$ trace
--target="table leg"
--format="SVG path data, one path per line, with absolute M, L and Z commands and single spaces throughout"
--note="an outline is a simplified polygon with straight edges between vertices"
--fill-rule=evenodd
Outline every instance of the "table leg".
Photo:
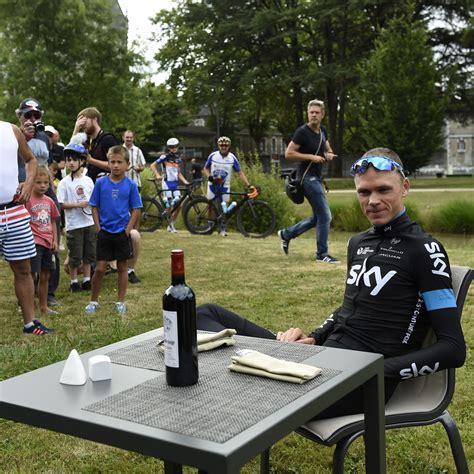
M 164 468 L 165 474 L 182 474 L 182 465 L 177 463 L 175 463 L 168 461 L 164 461 Z
M 270 448 L 267 449 L 260 454 L 260 474 L 268 474 L 270 471 Z
M 383 374 L 372 378 L 363 385 L 364 397 L 365 437 L 365 450 L 366 472 L 370 474 L 384 474 L 386 470 L 385 424 L 384 385 Z

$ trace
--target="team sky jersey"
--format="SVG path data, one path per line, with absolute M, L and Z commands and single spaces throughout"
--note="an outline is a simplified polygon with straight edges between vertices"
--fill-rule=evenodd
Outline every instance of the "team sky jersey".
M 164 175 L 164 179 L 166 183 L 166 188 L 173 190 L 178 187 L 179 180 L 180 166 L 182 159 L 177 155 L 169 153 L 163 156 L 156 160 L 156 165 L 162 165 Z
M 205 168 L 209 170 L 214 179 L 214 185 L 223 187 L 229 190 L 230 186 L 232 171 L 240 172 L 241 168 L 237 158 L 233 153 L 228 153 L 225 157 L 221 155 L 219 151 L 216 151 L 210 154 L 205 164 Z
M 348 275 L 343 305 L 339 308 L 312 335 L 320 345 L 326 340 L 338 340 L 356 350 L 382 353 L 385 358 L 385 376 L 402 380 L 422 375 L 427 375 L 442 369 L 461 366 L 464 362 L 466 350 L 454 294 L 452 288 L 451 273 L 447 254 L 441 244 L 424 231 L 404 213 L 386 226 L 371 229 L 352 238 L 348 247 Z M 438 340 L 428 348 L 420 349 L 427 330 L 431 325 Z

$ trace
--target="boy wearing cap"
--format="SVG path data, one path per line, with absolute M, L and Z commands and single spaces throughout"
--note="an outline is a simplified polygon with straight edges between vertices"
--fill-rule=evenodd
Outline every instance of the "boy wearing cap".
M 70 292 L 76 292 L 91 289 L 91 264 L 95 263 L 96 251 L 96 233 L 91 208 L 88 203 L 94 187 L 92 179 L 83 173 L 87 157 L 87 150 L 80 142 L 86 138 L 85 134 L 79 134 L 71 138 L 71 143 L 65 147 L 66 165 L 71 173 L 58 183 L 58 199 L 65 212 L 70 280 Z M 78 277 L 78 268 L 82 262 L 83 282 L 79 286 Z

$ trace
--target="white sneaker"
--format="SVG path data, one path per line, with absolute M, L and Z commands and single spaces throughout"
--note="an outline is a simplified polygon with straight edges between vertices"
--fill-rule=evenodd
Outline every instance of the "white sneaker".
M 85 313 L 88 314 L 92 314 L 96 312 L 99 307 L 99 303 L 95 302 L 90 302 L 85 308 Z
M 124 302 L 116 302 L 115 304 L 115 308 L 116 312 L 120 315 L 125 315 L 126 313 L 126 307 Z
M 224 229 L 223 228 L 220 232 L 220 236 L 224 237 L 228 235 L 227 231 Z
M 176 228 L 175 229 L 174 224 L 170 224 L 169 226 L 168 224 L 167 231 L 171 233 L 176 233 L 178 232 Z

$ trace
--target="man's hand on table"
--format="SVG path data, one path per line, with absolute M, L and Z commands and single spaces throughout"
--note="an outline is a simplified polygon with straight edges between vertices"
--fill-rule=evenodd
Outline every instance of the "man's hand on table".
M 279 331 L 277 334 L 276 339 L 283 342 L 296 342 L 306 344 L 314 345 L 317 343 L 313 337 L 306 336 L 303 331 L 299 328 L 291 328 L 284 332 Z

